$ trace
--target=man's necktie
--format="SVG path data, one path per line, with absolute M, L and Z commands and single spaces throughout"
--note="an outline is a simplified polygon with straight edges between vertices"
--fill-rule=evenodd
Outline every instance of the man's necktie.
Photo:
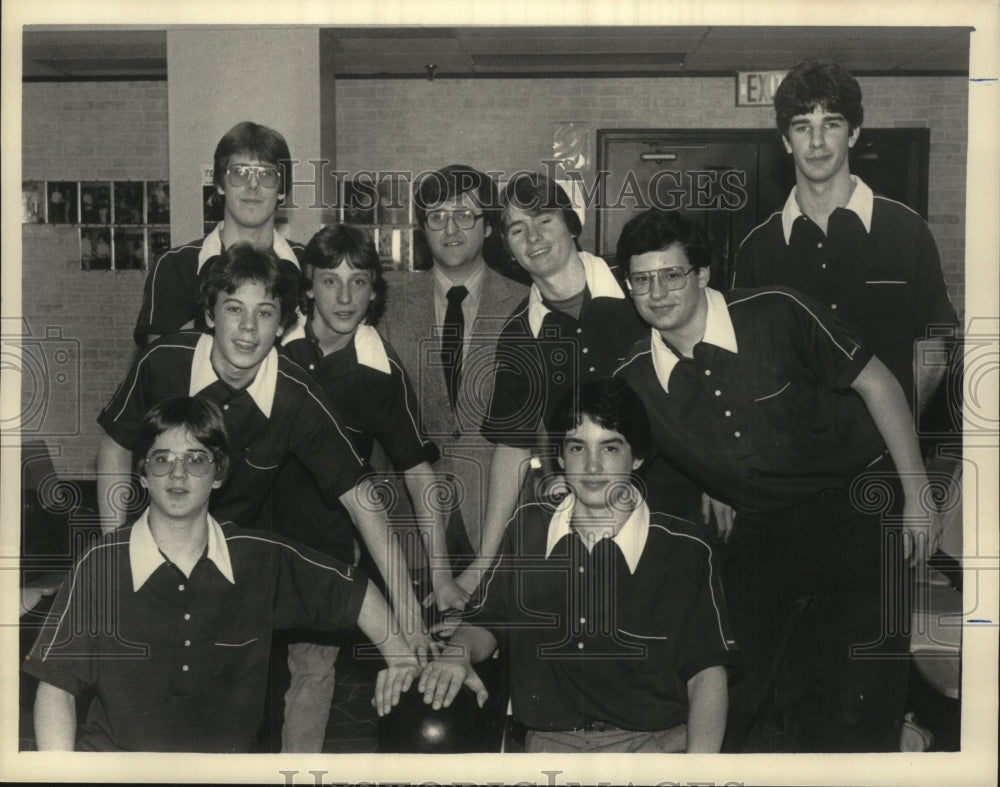
M 456 403 L 461 374 L 464 327 L 463 301 L 468 294 L 467 288 L 463 286 L 454 286 L 449 289 L 446 296 L 448 302 L 441 345 L 441 353 L 446 387 L 448 391 L 450 405 L 454 409 Z

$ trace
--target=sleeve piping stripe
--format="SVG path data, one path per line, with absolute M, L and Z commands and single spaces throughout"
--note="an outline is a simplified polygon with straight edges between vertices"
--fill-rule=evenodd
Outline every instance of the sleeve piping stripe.
M 230 535 L 226 539 L 227 542 L 241 539 L 261 542 L 286 549 L 307 563 L 317 567 L 337 574 L 347 580 L 352 582 L 356 580 L 353 576 L 346 574 L 334 567 L 320 563 L 310 558 L 294 547 L 285 543 L 264 537 L 246 534 Z
M 169 257 L 176 254 L 185 249 L 193 248 L 197 247 L 197 243 L 184 246 L 169 250 L 162 255 L 157 261 L 151 274 L 150 287 L 149 322 L 152 323 L 155 312 L 155 299 L 157 274 L 162 263 Z
M 67 595 L 65 607 L 61 613 L 52 634 L 52 638 L 47 645 L 42 647 L 42 662 L 46 661 L 58 635 L 62 627 L 63 621 L 67 613 L 73 606 L 73 597 L 80 572 L 84 564 L 96 551 L 116 547 L 128 547 L 128 541 L 121 542 L 105 543 L 96 545 L 87 551 L 74 568 L 72 580 Z
M 776 216 L 780 216 L 782 211 L 775 211 L 762 222 L 749 231 L 742 241 L 740 243 L 739 249 L 741 250 L 743 246 L 752 235 L 771 221 Z
M 612 376 L 617 376 L 619 372 L 620 372 L 643 356 L 647 355 L 651 355 L 652 350 L 646 350 L 637 354 L 626 361 L 613 372 Z
M 885 202 L 897 205 L 904 208 L 909 212 L 915 215 L 923 221 L 923 217 L 919 213 L 909 206 L 904 203 L 894 200 L 884 196 L 874 195 L 873 200 L 881 200 Z
M 344 434 L 337 420 L 323 404 L 302 381 L 296 379 L 279 368 L 277 372 L 293 383 L 303 388 L 305 392 L 328 417 L 340 436 L 345 442 L 358 464 L 363 466 L 364 462 L 356 452 L 348 436 Z
M 716 623 L 720 639 L 726 651 L 732 650 L 725 635 L 722 623 L 721 614 L 712 582 L 715 574 L 712 549 L 705 541 L 694 536 L 677 532 L 658 524 L 651 523 L 649 527 L 659 529 L 674 536 L 688 539 L 701 545 L 706 551 L 708 555 L 708 563 L 709 573 L 708 584 L 710 595 L 716 616 Z
M 163 349 L 178 349 L 187 350 L 193 353 L 195 348 L 184 345 L 176 344 L 160 344 L 146 352 L 136 364 L 132 376 L 132 380 L 125 397 L 120 410 L 113 416 L 112 420 L 117 421 L 125 411 L 139 378 L 140 369 L 145 362 L 157 351 Z M 125 379 L 119 388 L 120 390 L 128 378 Z
M 820 318 L 802 301 L 790 293 L 779 290 L 766 290 L 757 292 L 740 299 L 731 301 L 729 305 L 731 306 L 763 296 L 770 295 L 780 295 L 788 298 L 794 302 L 808 314 L 812 317 L 815 322 L 828 337 L 833 345 L 843 353 L 848 358 L 853 360 L 856 353 L 860 346 L 855 344 L 853 349 L 849 350 L 839 343 Z

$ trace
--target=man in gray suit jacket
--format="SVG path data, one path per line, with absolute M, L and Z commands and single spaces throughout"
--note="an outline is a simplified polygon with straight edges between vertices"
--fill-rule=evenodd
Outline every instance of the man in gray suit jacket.
M 485 263 L 484 250 L 495 244 L 499 256 L 499 198 L 492 178 L 465 165 L 453 164 L 422 178 L 414 198 L 416 217 L 426 238 L 434 264 L 428 272 L 390 274 L 386 312 L 379 329 L 397 351 L 418 393 L 421 432 L 438 444 L 442 456 L 433 466 L 445 492 L 437 502 L 449 506 L 448 545 L 435 545 L 430 560 L 431 572 L 465 568 L 460 559 L 478 554 L 493 447 L 479 432 L 491 399 L 497 334 L 509 315 L 526 296 L 527 287 L 497 273 Z M 436 599 L 438 609 L 463 608 L 469 596 L 461 590 L 458 596 Z

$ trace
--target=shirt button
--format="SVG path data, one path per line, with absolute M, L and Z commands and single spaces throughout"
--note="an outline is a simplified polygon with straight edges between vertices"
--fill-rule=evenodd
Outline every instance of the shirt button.
M 721 390 L 718 390 L 718 389 L 714 391 L 714 395 L 717 397 L 721 396 Z
M 315 364 L 310 363 L 308 368 L 311 370 L 314 370 L 315 368 Z
M 731 412 L 730 410 L 726 410 L 725 412 L 725 416 L 727 417 L 731 417 Z
M 459 430 L 454 430 L 451 434 L 451 438 L 454 440 L 458 440 L 460 438 L 461 434 Z
M 586 623 L 586 619 L 585 617 L 581 617 L 579 620 L 580 625 L 581 624 L 585 624 Z
M 185 613 L 183 617 L 187 621 L 191 619 L 191 617 L 190 613 Z
M 577 335 L 582 333 L 582 328 L 578 327 L 576 330 Z
M 589 348 L 585 347 L 583 348 L 582 349 L 582 353 L 586 354 L 587 353 L 589 352 Z
M 185 665 L 182 666 L 182 671 L 187 672 L 189 671 L 189 666 L 185 664 Z
M 579 566 L 578 569 L 578 573 L 584 573 L 585 570 L 583 566 Z
M 185 586 L 184 584 L 180 584 L 179 586 L 178 584 L 178 591 L 183 591 L 185 590 Z
M 822 242 L 818 242 L 817 244 L 817 248 L 821 248 L 823 247 L 823 243 Z
M 583 642 L 578 642 L 577 645 L 578 649 L 582 650 L 585 647 Z
M 832 310 L 836 310 L 838 308 L 837 304 L 831 304 L 831 308 Z
M 740 431 L 736 431 L 735 430 L 734 435 L 736 438 L 740 438 L 741 437 L 741 433 Z
M 191 644 L 190 640 L 185 640 L 184 642 L 184 646 L 186 647 L 190 647 Z
M 822 269 L 826 269 L 827 266 L 826 263 L 822 263 L 821 267 Z
M 229 409 L 229 404 L 224 404 L 222 409 L 227 410 Z
M 710 376 L 711 375 L 711 371 L 710 369 L 706 369 L 705 368 L 704 373 L 706 376 Z
M 589 372 L 593 373 L 594 372 L 596 371 L 595 367 L 591 366 L 590 368 L 589 366 Z

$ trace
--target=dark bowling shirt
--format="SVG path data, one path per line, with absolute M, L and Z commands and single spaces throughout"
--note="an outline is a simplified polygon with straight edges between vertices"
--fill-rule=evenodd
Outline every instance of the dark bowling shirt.
M 505 324 L 498 338 L 493 393 L 482 429 L 483 436 L 493 443 L 552 453 L 557 449 L 546 444 L 545 428 L 566 393 L 585 379 L 610 377 L 646 329 L 612 269 L 602 259 L 580 251 L 587 282 L 579 318 L 549 307 L 534 284 L 527 298 Z M 680 469 L 658 458 L 647 461 L 639 471 L 650 503 L 657 510 L 687 518 L 700 516 L 701 491 Z
M 903 204 L 874 194 L 866 184 L 855 176 L 855 187 L 847 206 L 832 211 L 826 233 L 798 208 L 794 188 L 782 210 L 751 231 L 741 244 L 733 278 L 734 288 L 751 288 L 776 285 L 794 288 L 826 306 L 882 360 L 899 380 L 912 408 L 914 399 L 913 382 L 914 341 L 926 337 L 930 326 L 955 326 L 958 320 L 949 298 L 935 241 L 923 218 Z
M 193 319 L 197 329 L 204 329 L 204 315 L 199 303 L 201 285 L 214 265 L 220 260 L 223 249 L 221 237 L 222 222 L 204 238 L 168 250 L 153 265 L 148 274 L 144 285 L 143 298 L 134 329 L 134 339 L 140 345 L 144 343 L 144 337 L 151 334 L 162 336 L 180 331 Z M 300 270 L 299 260 L 304 250 L 303 244 L 286 240 L 275 232 L 272 243 L 272 249 L 283 265 L 298 274 Z
M 629 349 L 645 330 L 633 306 L 604 260 L 580 251 L 586 277 L 587 291 L 579 319 L 549 308 L 542 298 L 536 285 L 502 328 L 498 339 L 493 394 L 481 432 L 492 443 L 531 449 L 542 443 L 540 432 L 565 394 L 582 380 L 593 377 L 609 377 L 625 357 Z
M 417 426 L 418 411 L 415 393 L 397 355 L 372 326 L 359 325 L 351 342 L 340 350 L 324 356 L 310 327 L 306 324 L 298 326 L 284 338 L 281 352 L 307 371 L 323 389 L 361 457 L 370 461 L 374 441 L 378 440 L 398 472 L 408 470 L 422 462 L 433 462 L 439 457 L 435 444 L 422 436 Z
M 238 391 L 219 379 L 211 364 L 212 336 L 195 332 L 182 332 L 153 342 L 141 354 L 97 420 L 107 434 L 122 447 L 133 450 L 145 413 L 154 405 L 170 397 L 198 395 L 220 406 L 228 431 L 230 447 L 230 470 L 222 487 L 213 491 L 209 509 L 219 520 L 231 520 L 247 527 L 281 528 L 280 522 L 272 520 L 271 506 L 266 505 L 277 473 L 292 456 L 308 469 L 329 503 L 334 505 L 342 494 L 358 484 L 365 467 L 321 390 L 305 371 L 273 350 L 267 355 L 251 385 Z
M 828 311 L 796 292 L 781 288 L 731 291 L 724 295 L 709 288 L 705 338 L 694 347 L 693 358 L 683 358 L 667 345 L 656 330 L 635 345 L 628 361 L 617 371 L 643 398 L 652 426 L 654 448 L 685 469 L 713 497 L 745 511 L 774 511 L 787 509 L 816 497 L 822 490 L 842 488 L 885 451 L 885 445 L 861 397 L 849 387 L 872 356 Z
M 513 716 L 531 730 L 572 730 L 600 720 L 628 730 L 663 730 L 688 721 L 687 681 L 706 668 L 737 663 L 738 656 L 729 626 L 716 561 L 699 528 L 684 520 L 651 511 L 642 501 L 616 536 L 599 541 L 590 552 L 569 524 L 575 500 L 571 495 L 556 507 L 538 502 L 519 507 L 507 528 L 502 554 L 483 582 L 483 606 L 467 615 L 467 623 L 489 629 L 501 644 L 508 666 Z
M 158 550 L 148 526 L 147 512 L 132 526 L 115 530 L 85 552 L 59 593 L 43 629 L 22 667 L 26 672 L 79 698 L 97 692 L 84 729 L 77 743 L 77 750 L 116 751 L 239 752 L 251 750 L 262 719 L 273 628 L 310 628 L 328 631 L 349 631 L 356 625 L 368 582 L 363 572 L 285 539 L 209 519 L 209 539 L 206 552 L 187 577 Z
M 423 462 L 433 463 L 439 456 L 436 445 L 422 436 L 417 426 L 418 407 L 413 389 L 396 353 L 370 325 L 359 325 L 350 344 L 325 356 L 307 322 L 297 326 L 285 335 L 281 352 L 308 372 L 323 389 L 333 406 L 339 420 L 363 460 L 370 461 L 375 439 L 385 451 L 397 472 L 404 472 Z M 332 506 L 325 502 L 305 468 L 297 461 L 288 463 L 280 474 L 274 489 L 276 505 L 288 523 L 286 533 L 347 562 L 353 561 L 353 529 L 349 515 L 339 503 Z M 315 531 L 318 519 L 329 522 L 325 544 L 317 543 L 301 530 Z

